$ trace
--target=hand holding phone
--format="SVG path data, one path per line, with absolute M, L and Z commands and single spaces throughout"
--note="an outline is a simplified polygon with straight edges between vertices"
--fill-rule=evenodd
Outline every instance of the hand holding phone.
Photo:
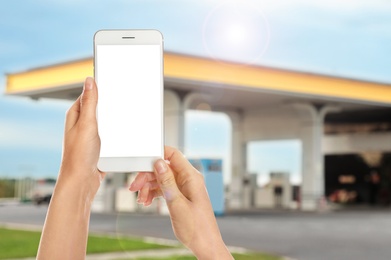
M 161 33 L 155 30 L 101 30 L 96 33 L 94 39 L 94 71 L 99 93 L 97 112 L 98 129 L 101 140 L 101 149 L 98 167 L 101 171 L 114 172 L 153 171 L 153 162 L 164 156 L 163 145 L 163 41 Z

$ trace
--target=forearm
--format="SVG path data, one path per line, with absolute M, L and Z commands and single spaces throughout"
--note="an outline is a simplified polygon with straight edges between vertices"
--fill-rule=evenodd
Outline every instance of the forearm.
M 87 188 L 79 183 L 71 183 L 68 179 L 68 183 L 64 183 L 59 180 L 54 192 L 52 198 L 47 214 L 41 237 L 40 245 L 38 251 L 37 259 L 85 259 L 88 234 L 88 229 L 92 196 Z
M 210 243 L 211 239 L 206 239 L 203 241 L 201 240 L 196 243 L 191 249 L 194 254 L 197 258 L 197 259 L 204 260 L 211 260 L 215 259 L 228 260 L 233 259 L 233 258 L 222 239 L 218 237 L 215 238 L 212 243 Z M 205 234 L 205 236 L 210 236 L 210 234 Z M 209 243 L 207 242 L 205 241 L 209 241 Z
M 196 224 L 197 228 L 192 241 L 189 247 L 193 252 L 198 259 L 203 260 L 208 260 L 219 259 L 224 260 L 229 259 L 233 259 L 232 255 L 227 248 L 222 238 L 217 222 L 213 213 L 212 205 L 208 204 L 204 206 L 208 209 L 198 209 L 196 210 L 198 217 L 195 224 Z

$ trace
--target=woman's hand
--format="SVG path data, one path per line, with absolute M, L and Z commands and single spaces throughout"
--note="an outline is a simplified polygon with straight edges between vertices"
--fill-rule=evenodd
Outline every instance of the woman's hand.
M 100 139 L 98 135 L 96 116 L 96 109 L 98 97 L 97 88 L 94 79 L 88 77 L 85 81 L 82 95 L 81 95 L 67 112 L 65 125 L 62 161 L 57 181 L 48 210 L 36 259 L 85 259 L 91 203 L 99 187 L 104 174 L 97 169 L 97 163 L 99 158 L 100 148 Z
M 231 255 L 227 249 L 222 239 L 213 211 L 205 185 L 203 177 L 186 159 L 181 152 L 174 148 L 170 147 L 165 147 L 165 157 L 166 161 L 160 159 L 154 165 L 154 173 L 139 173 L 129 189 L 132 191 L 139 191 L 138 202 L 149 206 L 154 198 L 162 195 L 166 200 L 170 214 L 173 230 L 178 240 L 190 249 L 200 259 L 232 259 Z
M 66 117 L 64 133 L 63 153 L 58 182 L 59 184 L 72 182 L 73 185 L 83 185 L 89 192 L 91 196 L 91 202 L 95 195 L 105 174 L 97 169 L 97 163 L 99 158 L 100 148 L 100 139 L 98 133 L 96 114 L 96 108 L 98 100 L 98 94 L 96 84 L 93 78 L 86 78 L 84 86 L 83 93 L 75 102 L 67 112 Z

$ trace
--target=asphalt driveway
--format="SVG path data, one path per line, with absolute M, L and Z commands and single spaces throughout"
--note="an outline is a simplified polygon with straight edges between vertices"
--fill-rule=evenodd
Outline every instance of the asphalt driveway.
M 374 210 L 366 209 L 362 210 L 321 213 L 312 213 L 265 211 L 234 213 L 218 218 L 218 222 L 225 241 L 227 245 L 262 251 L 304 260 L 343 259 L 351 260 L 386 259 L 391 259 L 391 210 Z M 123 234 L 139 236 L 147 236 L 160 238 L 175 239 L 171 227 L 169 217 L 146 214 L 103 214 L 93 213 L 91 218 L 90 227 L 90 232 L 103 232 L 113 234 Z M 38 207 L 31 205 L 2 205 L 0 209 L 0 224 L 8 223 L 36 227 L 41 227 L 44 221 L 47 207 Z

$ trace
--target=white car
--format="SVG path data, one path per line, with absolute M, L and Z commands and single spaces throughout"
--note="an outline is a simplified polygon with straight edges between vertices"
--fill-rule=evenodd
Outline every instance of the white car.
M 31 196 L 32 202 L 37 205 L 44 204 L 49 204 L 54 188 L 55 184 L 53 183 L 48 183 L 44 182 L 46 183 L 37 183 L 35 187 L 32 191 Z

